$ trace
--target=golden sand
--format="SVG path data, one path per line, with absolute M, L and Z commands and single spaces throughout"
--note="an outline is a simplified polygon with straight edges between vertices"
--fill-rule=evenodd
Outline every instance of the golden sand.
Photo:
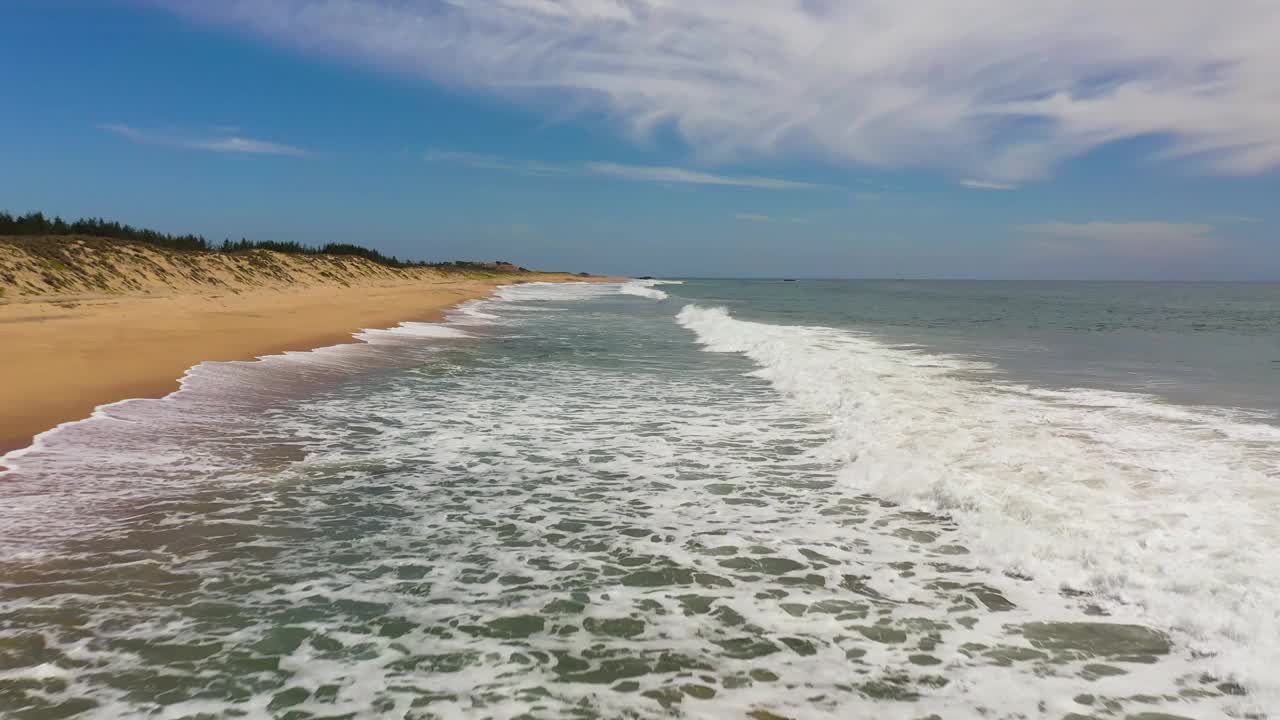
M 109 288 L 89 287 L 50 275 L 33 278 L 31 265 L 17 249 L 0 246 L 0 286 L 7 291 L 0 301 L 0 453 L 29 445 L 33 436 L 60 423 L 88 417 L 98 405 L 135 397 L 160 397 L 176 390 L 185 370 L 204 361 L 250 360 L 265 355 L 354 341 L 351 335 L 362 329 L 394 326 L 403 321 L 439 321 L 443 310 L 461 302 L 490 294 L 497 285 L 526 281 L 581 281 L 574 275 L 534 273 L 483 274 L 445 273 L 429 270 L 396 270 L 343 258 L 340 268 L 329 267 L 329 259 L 267 254 L 271 269 L 260 277 L 218 255 L 198 256 L 189 268 L 198 278 L 165 278 L 177 272 L 151 264 L 174 262 L 174 253 L 133 246 L 138 253 L 147 254 L 146 277 L 123 268 L 108 277 Z M 192 258 L 178 258 L 177 263 L 192 263 Z M 125 279 L 141 287 L 123 287 Z

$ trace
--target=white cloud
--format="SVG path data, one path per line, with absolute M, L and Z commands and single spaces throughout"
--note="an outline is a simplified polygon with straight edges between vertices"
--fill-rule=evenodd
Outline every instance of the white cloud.
M 589 162 L 578 165 L 557 165 L 501 158 L 493 155 L 432 149 L 423 155 L 427 162 L 459 165 L 480 169 L 543 177 L 598 176 L 633 181 L 673 184 L 690 184 L 713 185 L 767 189 L 809 189 L 821 187 L 813 184 L 769 177 L 721 175 L 673 167 L 627 165 L 609 162 Z
M 216 131 L 213 136 L 203 137 L 175 134 L 164 131 L 137 128 L 130 126 L 114 124 L 101 126 L 105 130 L 138 143 L 203 150 L 222 153 L 262 154 L 271 155 L 304 156 L 308 154 L 305 150 L 287 145 L 242 137 L 222 131 Z
M 285 155 L 301 156 L 307 153 L 302 149 L 286 145 L 271 142 L 238 137 L 221 138 L 189 141 L 188 146 L 197 149 L 202 149 L 216 152 L 258 154 Z
M 737 213 L 733 216 L 738 220 L 750 222 L 770 222 L 774 219 L 768 215 L 752 213 Z
M 991 190 L 1010 191 L 1017 188 L 1013 184 L 971 179 L 960 180 L 960 185 L 968 189 L 983 190 Z
M 1048 254 L 1058 256 L 1105 256 L 1138 259 L 1163 260 L 1204 255 L 1220 247 L 1221 243 L 1214 235 L 1214 227 L 1207 224 L 1155 222 L 1095 222 L 1081 223 L 1054 222 L 1022 226 L 1022 230 L 1045 238 L 1036 244 L 1038 249 Z
M 813 184 L 766 177 L 746 176 L 732 176 L 713 174 L 672 167 L 657 167 L 624 165 L 613 163 L 594 162 L 585 164 L 586 171 L 593 174 L 631 180 L 664 183 L 700 184 L 760 188 L 765 189 L 808 189 L 819 187 Z
M 568 176 L 575 173 L 568 167 L 525 161 L 514 161 L 487 154 L 442 150 L 430 150 L 423 155 L 425 160 L 434 163 L 460 165 L 479 169 L 500 171 L 535 176 Z
M 433 0 L 145 0 L 210 22 L 246 29 L 305 50 L 349 56 L 387 69 L 529 102 L 554 113 L 596 111 L 611 114 L 639 137 L 659 126 L 671 127 L 709 160 L 799 152 L 837 162 L 889 167 L 939 167 L 996 182 L 1012 182 L 1046 174 L 1058 162 L 1109 142 L 1148 135 L 1164 139 L 1162 157 L 1191 159 L 1208 170 L 1236 175 L 1280 168 L 1280 83 L 1274 78 L 1280 59 L 1280 2 L 1273 0 L 791 0 Z

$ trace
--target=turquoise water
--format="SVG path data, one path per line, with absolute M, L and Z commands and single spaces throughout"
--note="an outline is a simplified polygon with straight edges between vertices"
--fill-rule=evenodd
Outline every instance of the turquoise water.
M 525 285 L 465 306 L 444 325 L 413 324 L 363 334 L 361 344 L 193 369 L 180 392 L 164 400 L 121 402 L 7 457 L 0 489 L 0 714 L 9 717 L 465 717 L 986 718 L 1096 716 L 1264 717 L 1280 700 L 1271 668 L 1280 660 L 1280 430 L 1275 426 L 1276 287 L 686 281 L 682 284 Z

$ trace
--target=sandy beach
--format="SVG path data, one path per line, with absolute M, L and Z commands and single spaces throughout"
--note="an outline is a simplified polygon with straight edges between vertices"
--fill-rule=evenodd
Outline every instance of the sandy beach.
M 183 372 L 199 362 L 244 360 L 287 351 L 308 349 L 352 341 L 352 333 L 367 328 L 390 327 L 404 321 L 436 321 L 449 306 L 489 294 L 498 285 L 524 281 L 583 281 L 570 274 L 520 273 L 480 276 L 422 271 L 359 279 L 359 284 L 271 282 L 257 289 L 233 286 L 214 291 L 199 285 L 184 285 L 172 291 L 100 296 L 74 294 L 21 297 L 0 303 L 0 413 L 0 453 L 28 446 L 35 435 L 59 424 L 87 417 L 99 405 L 134 397 L 159 397 L 176 390 Z M 307 265 L 311 259 L 283 258 L 285 262 Z

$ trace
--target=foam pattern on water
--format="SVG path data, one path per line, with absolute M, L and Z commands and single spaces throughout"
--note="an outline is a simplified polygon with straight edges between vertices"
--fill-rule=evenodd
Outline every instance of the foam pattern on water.
M 626 282 L 619 288 L 619 292 L 622 294 L 644 297 L 655 300 L 663 300 L 669 297 L 668 293 L 658 289 L 654 286 L 662 284 L 678 284 L 674 281 L 669 281 L 651 280 L 634 280 Z
M 110 407 L 105 418 L 60 430 L 17 461 L 0 498 L 30 503 L 17 512 L 0 511 L 7 549 L 26 545 L 30 554 L 0 559 L 0 702 L 26 717 L 185 717 L 610 718 L 628 717 L 849 718 L 1129 716 L 1149 711 L 1198 717 L 1244 713 L 1253 701 L 1213 664 L 1146 624 L 1137 610 L 991 569 L 980 528 L 878 499 L 841 477 L 846 418 L 808 403 L 780 402 L 776 379 L 747 375 L 757 366 L 740 356 L 699 352 L 658 304 L 619 294 L 614 287 L 510 288 L 499 302 L 471 303 L 455 315 L 466 336 L 394 334 L 381 343 L 260 363 L 202 365 L 177 397 Z
M 1091 390 L 1049 391 L 997 381 L 983 364 L 908 347 L 892 347 L 867 336 L 830 328 L 781 326 L 735 320 L 723 309 L 686 306 L 678 317 L 711 351 L 743 353 L 761 366 L 756 375 L 767 380 L 796 406 L 828 417 L 834 428 L 831 452 L 838 456 L 845 485 L 918 508 L 945 513 L 961 522 L 986 563 L 1045 582 L 1095 594 L 1102 603 L 1171 629 L 1194 651 L 1211 656 L 1218 671 L 1239 673 L 1266 704 L 1280 704 L 1280 687 L 1274 672 L 1280 658 L 1280 523 L 1280 428 L 1229 410 L 1179 408 L 1138 395 Z

